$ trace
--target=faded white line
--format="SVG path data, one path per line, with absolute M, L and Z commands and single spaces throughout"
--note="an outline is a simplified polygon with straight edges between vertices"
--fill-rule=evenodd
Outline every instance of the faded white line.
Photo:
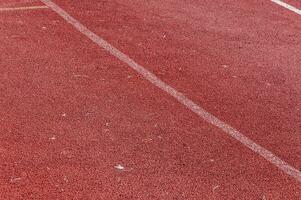
M 301 183 L 301 172 L 287 163 L 277 156 L 270 151 L 261 146 L 241 133 L 240 132 L 224 122 L 220 120 L 189 99 L 183 94 L 167 84 L 161 80 L 155 75 L 142 66 L 137 63 L 132 59 L 128 56 L 120 51 L 100 37 L 91 31 L 77 20 L 71 16 L 65 11 L 57 5 L 50 0 L 40 0 L 46 5 L 54 11 L 64 19 L 76 29 L 87 37 L 99 46 L 109 52 L 114 56 L 125 63 L 134 70 L 146 79 L 156 86 L 175 98 L 178 101 L 200 117 L 204 120 L 213 125 L 220 128 L 226 133 L 232 137 L 237 140 L 250 149 L 264 158 L 271 163 L 276 166 L 288 175 L 294 178 Z
M 0 12 L 3 11 L 10 11 L 25 10 L 31 10 L 42 9 L 46 9 L 49 7 L 45 6 L 28 6 L 26 7 L 16 7 L 4 8 L 0 8 Z
M 301 15 L 301 10 L 297 8 L 282 1 L 278 0 L 270 0 L 273 2 L 285 8 L 298 14 Z

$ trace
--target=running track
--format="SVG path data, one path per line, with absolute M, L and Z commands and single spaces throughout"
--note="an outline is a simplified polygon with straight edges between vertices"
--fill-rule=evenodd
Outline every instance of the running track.
M 301 138 L 300 134 L 301 94 L 301 40 L 300 33 L 301 27 L 300 2 L 291 0 L 286 4 L 278 5 L 280 1 L 208 1 L 185 0 L 147 1 L 122 0 L 103 1 L 57 0 L 27 1 L 6 0 L 0 3 L 0 151 L 0 199 L 301 199 Z

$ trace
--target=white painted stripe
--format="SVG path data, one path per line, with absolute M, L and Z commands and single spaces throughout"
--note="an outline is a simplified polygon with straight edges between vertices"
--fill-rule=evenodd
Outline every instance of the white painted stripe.
M 146 79 L 156 86 L 175 98 L 178 101 L 200 117 L 204 120 L 213 125 L 220 128 L 226 133 L 237 140 L 250 149 L 264 158 L 287 174 L 293 177 L 301 183 L 301 172 L 284 161 L 270 151 L 261 146 L 242 134 L 240 132 L 211 114 L 198 105 L 178 91 L 161 80 L 155 75 L 142 66 L 138 64 L 132 59 L 128 56 L 120 51 L 100 37 L 91 31 L 77 20 L 71 16 L 65 11 L 57 5 L 50 0 L 40 0 L 44 3 L 69 23 L 76 29 L 87 37 L 99 46 L 109 52 L 114 56 L 125 63 Z
M 283 7 L 296 13 L 300 15 L 301 15 L 301 10 L 297 8 L 282 1 L 278 0 L 270 0 L 273 2 Z
M 46 9 L 49 7 L 45 6 L 30 6 L 26 7 L 18 7 L 4 8 L 0 8 L 0 11 L 9 11 L 24 10 L 29 10 L 42 9 Z

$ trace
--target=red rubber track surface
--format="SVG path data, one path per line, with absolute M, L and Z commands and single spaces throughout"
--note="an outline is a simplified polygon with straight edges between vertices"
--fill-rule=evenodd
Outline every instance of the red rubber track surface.
M 0 184 L 0 199 L 301 199 L 301 184 L 262 158 L 225 134 L 219 129 L 205 122 L 169 96 L 139 76 L 127 66 L 98 47 L 78 32 L 52 11 L 42 10 L 0 13 Z M 54 1 L 93 31 L 219 118 L 234 127 L 296 168 L 301 169 L 300 104 L 301 100 L 300 41 L 301 17 L 268 1 L 192 1 L 140 1 L 122 0 L 102 1 L 58 0 Z M 0 7 L 42 5 L 37 1 L 20 2 L 7 1 Z M 124 170 L 115 169 L 119 165 L 125 166 Z

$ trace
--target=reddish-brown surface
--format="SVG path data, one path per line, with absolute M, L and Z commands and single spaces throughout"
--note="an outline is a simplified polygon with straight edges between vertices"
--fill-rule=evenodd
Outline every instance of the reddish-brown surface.
M 125 65 L 92 43 L 50 10 L 0 12 L 0 199 L 205 199 L 301 199 L 301 184 L 218 129 L 206 123 L 170 97 L 143 79 Z M 114 0 L 105 1 L 58 0 L 54 1 L 93 31 L 218 117 L 236 128 L 298 169 L 301 168 L 300 104 L 301 100 L 300 40 L 301 17 L 267 1 L 226 1 L 153 1 Z M 42 5 L 37 1 L 6 1 L 1 7 L 36 5 Z M 124 170 L 117 169 L 118 164 L 124 166 Z

